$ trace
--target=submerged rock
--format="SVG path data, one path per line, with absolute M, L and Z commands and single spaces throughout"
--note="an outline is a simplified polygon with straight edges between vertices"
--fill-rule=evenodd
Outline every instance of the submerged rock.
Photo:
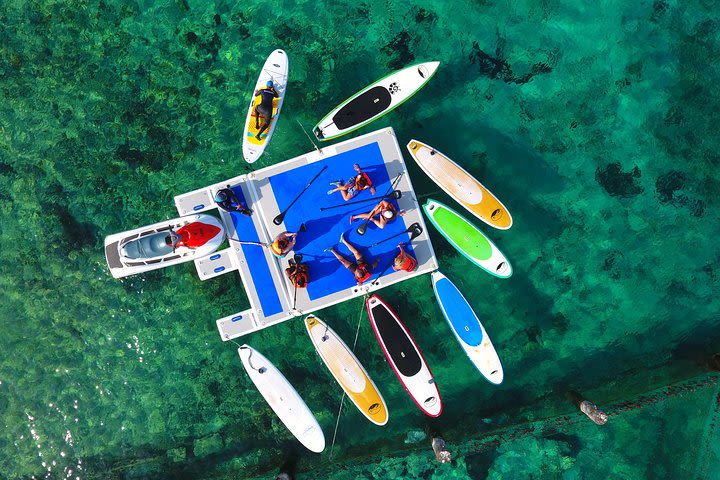
M 412 443 L 416 443 L 424 440 L 427 436 L 425 432 L 421 430 L 412 430 L 407 433 L 404 443 L 408 444 Z
M 642 193 L 645 190 L 636 182 L 641 176 L 641 170 L 636 166 L 630 172 L 623 172 L 619 162 L 615 162 L 607 165 L 604 169 L 597 168 L 595 176 L 596 181 L 604 188 L 606 192 L 612 196 L 618 196 L 628 198 Z

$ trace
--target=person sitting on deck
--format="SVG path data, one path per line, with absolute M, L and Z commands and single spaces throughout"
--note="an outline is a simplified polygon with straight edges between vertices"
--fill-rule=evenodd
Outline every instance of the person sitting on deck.
M 279 97 L 279 94 L 274 86 L 273 81 L 268 81 L 265 88 L 260 88 L 254 92 L 254 97 L 261 96 L 261 102 L 254 108 L 255 120 L 255 128 L 259 130 L 256 136 L 256 140 L 261 140 L 261 134 L 269 127 L 272 120 L 273 106 L 273 100 Z M 260 115 L 264 117 L 264 124 L 260 129 L 259 120 Z
M 327 248 L 326 251 L 330 251 L 343 266 L 352 272 L 358 285 L 359 285 L 371 278 L 373 270 L 377 265 L 380 259 L 375 260 L 372 265 L 367 262 L 359 251 L 344 238 L 344 233 L 340 237 L 340 243 L 344 243 L 354 256 L 355 262 L 352 262 L 348 260 L 336 251 L 334 247 Z
M 359 164 L 354 164 L 354 168 L 358 174 L 353 178 L 351 178 L 345 185 L 341 181 L 331 182 L 336 188 L 329 190 L 327 194 L 331 194 L 340 191 L 345 201 L 347 201 L 351 199 L 363 190 L 369 189 L 373 196 L 375 193 L 375 189 L 372 182 L 367 174 L 360 168 Z
M 285 269 L 285 273 L 287 277 L 291 282 L 295 288 L 306 288 L 309 281 L 308 266 L 306 263 L 296 263 L 291 259 L 289 262 L 289 266 Z
M 215 196 L 215 202 L 219 208 L 227 212 L 238 212 L 249 217 L 252 213 L 252 211 L 242 204 L 228 184 L 227 188 L 220 189 Z
M 385 227 L 387 223 L 391 222 L 397 218 L 397 216 L 403 216 L 405 213 L 404 209 L 398 212 L 394 205 L 389 201 L 384 199 L 373 208 L 369 213 L 363 214 L 351 215 L 350 220 L 351 224 L 355 220 L 360 219 L 373 221 L 372 222 L 381 229 Z
M 293 248 L 296 242 L 297 233 L 291 233 L 286 231 L 279 234 L 275 239 L 270 246 L 271 251 L 276 257 L 281 258 L 285 257 Z
M 398 245 L 400 252 L 395 258 L 393 264 L 393 271 L 401 271 L 411 272 L 417 269 L 418 264 L 417 261 L 412 254 L 406 251 L 403 247 L 404 243 L 400 242 Z

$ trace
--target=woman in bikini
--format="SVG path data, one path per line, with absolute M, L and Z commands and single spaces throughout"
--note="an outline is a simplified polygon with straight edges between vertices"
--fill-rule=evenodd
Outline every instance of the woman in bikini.
M 326 251 L 330 251 L 343 266 L 352 272 L 358 285 L 359 285 L 371 278 L 373 270 L 377 265 L 380 259 L 375 260 L 372 265 L 367 262 L 359 251 L 345 239 L 344 240 L 344 233 L 340 238 L 340 243 L 344 243 L 351 252 L 353 254 L 355 262 L 350 261 L 337 252 L 334 247 L 327 248 Z
M 375 206 L 369 213 L 353 215 L 350 218 L 350 222 L 360 219 L 365 220 L 370 220 L 377 226 L 382 229 L 386 226 L 386 224 L 395 220 L 399 216 L 403 216 L 406 212 L 403 210 L 398 212 L 394 205 L 387 200 L 383 200 Z

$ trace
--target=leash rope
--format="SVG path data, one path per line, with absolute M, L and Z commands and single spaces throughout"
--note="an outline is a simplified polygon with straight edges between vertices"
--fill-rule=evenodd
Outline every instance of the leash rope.
M 344 389 L 343 390 L 343 394 L 341 398 L 340 406 L 338 410 L 336 424 L 334 430 L 331 446 L 330 453 L 330 460 L 332 460 L 333 456 L 334 447 L 340 419 L 340 415 L 344 404 L 344 400 L 346 396 Z M 352 351 L 354 353 L 359 335 L 360 328 L 362 323 L 363 311 L 364 311 L 365 301 L 369 297 L 369 292 L 366 292 L 363 298 L 363 303 L 361 307 L 358 319 L 355 338 L 353 344 Z

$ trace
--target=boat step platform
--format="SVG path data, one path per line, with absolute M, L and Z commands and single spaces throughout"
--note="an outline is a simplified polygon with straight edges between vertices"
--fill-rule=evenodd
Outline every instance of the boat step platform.
M 221 251 L 214 252 L 214 253 L 194 261 L 198 275 L 201 280 L 207 280 L 229 272 L 237 270 L 237 266 L 234 262 L 234 256 L 230 247 Z

